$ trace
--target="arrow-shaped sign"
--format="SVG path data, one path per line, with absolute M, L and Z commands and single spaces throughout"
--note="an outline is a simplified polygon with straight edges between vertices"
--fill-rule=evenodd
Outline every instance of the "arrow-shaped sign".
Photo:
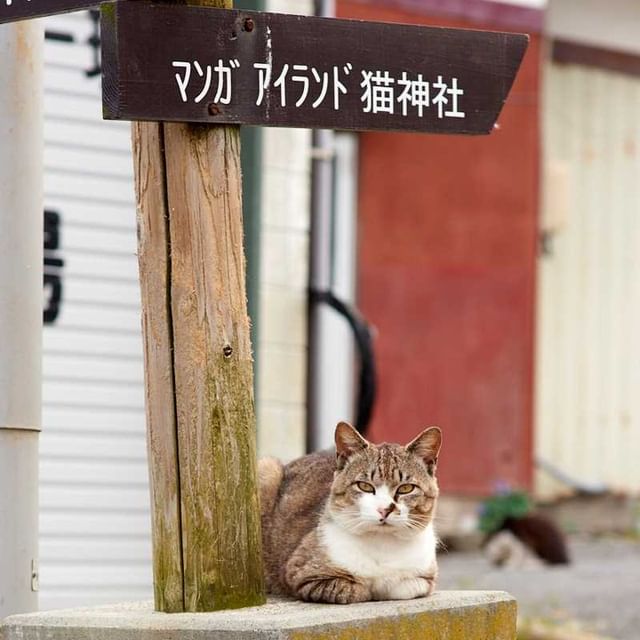
M 141 0 L 102 5 L 103 114 L 109 119 L 188 121 L 294 127 L 316 127 L 352 130 L 387 130 L 444 133 L 485 134 L 491 132 L 507 97 L 529 41 L 525 35 L 230 10 L 157 4 Z

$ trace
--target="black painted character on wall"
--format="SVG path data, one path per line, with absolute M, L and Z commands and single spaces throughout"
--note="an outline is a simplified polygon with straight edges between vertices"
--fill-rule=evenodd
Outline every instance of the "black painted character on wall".
M 100 50 L 100 10 L 91 9 L 84 13 L 92 24 L 92 34 L 82 43 L 87 45 L 92 51 L 93 62 L 91 67 L 85 70 L 84 73 L 87 78 L 93 78 L 100 75 L 101 71 Z M 45 32 L 45 40 L 64 43 L 73 44 L 77 42 L 76 36 L 71 32 L 52 30 L 48 28 Z
M 44 217 L 44 306 L 43 319 L 45 324 L 53 324 L 58 317 L 62 298 L 62 269 L 65 261 L 57 255 L 60 245 L 60 216 L 58 212 L 51 210 L 44 210 Z

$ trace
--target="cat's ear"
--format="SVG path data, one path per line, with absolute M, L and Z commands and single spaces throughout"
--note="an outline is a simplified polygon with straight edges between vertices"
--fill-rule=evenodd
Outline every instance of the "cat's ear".
M 349 458 L 356 453 L 365 450 L 369 445 L 368 441 L 359 434 L 353 426 L 345 422 L 339 422 L 335 431 L 335 438 L 337 462 L 338 469 L 342 469 Z
M 428 471 L 430 475 L 434 475 L 442 440 L 442 434 L 440 429 L 434 426 L 426 429 L 409 443 L 405 446 L 408 451 L 418 456 L 424 461 L 427 466 Z

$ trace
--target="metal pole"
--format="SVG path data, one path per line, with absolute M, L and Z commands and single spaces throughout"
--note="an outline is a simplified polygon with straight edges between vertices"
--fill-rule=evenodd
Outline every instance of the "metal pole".
M 31 21 L 0 26 L 0 618 L 16 613 L 37 610 L 38 476 L 38 438 L 41 422 L 41 360 L 43 283 L 42 102 L 43 28 L 39 22 Z
M 331 237 L 333 180 L 334 131 L 320 129 L 313 132 L 312 196 L 310 242 L 310 256 L 309 285 L 311 290 L 322 291 L 329 289 L 331 282 Z M 311 451 L 331 445 L 334 425 L 320 425 L 321 405 L 322 400 L 320 390 L 321 380 L 319 375 L 323 350 L 321 329 L 327 309 L 317 304 L 311 304 L 309 310 L 309 349 L 307 377 L 307 426 L 308 448 Z M 315 15 L 322 17 L 335 17 L 335 0 L 315 0 Z

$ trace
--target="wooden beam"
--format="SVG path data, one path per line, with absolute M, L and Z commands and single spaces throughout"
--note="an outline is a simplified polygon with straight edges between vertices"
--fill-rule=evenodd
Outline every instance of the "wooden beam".
M 162 123 L 132 123 L 132 135 L 137 203 L 138 255 L 141 287 L 144 352 L 148 457 L 151 500 L 155 608 L 160 611 L 177 612 L 184 611 L 181 528 L 181 513 L 178 468 L 178 458 L 173 363 L 173 336 L 171 306 L 170 243 L 164 154 L 163 127 Z
M 139 123 L 132 126 L 139 213 L 139 250 L 142 287 L 150 467 L 153 519 L 155 607 L 162 611 L 207 611 L 257 605 L 265 602 L 256 473 L 255 424 L 249 319 L 247 315 L 242 220 L 239 128 L 180 124 Z M 225 8 L 231 3 L 220 0 L 205 4 Z

